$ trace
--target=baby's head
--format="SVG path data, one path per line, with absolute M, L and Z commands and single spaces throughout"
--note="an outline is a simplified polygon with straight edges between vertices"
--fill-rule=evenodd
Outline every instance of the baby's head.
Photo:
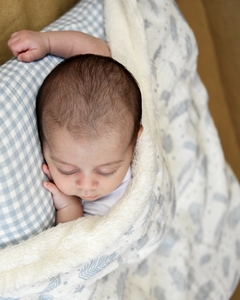
M 141 103 L 141 93 L 135 80 L 129 71 L 121 64 L 109 57 L 105 57 L 89 54 L 69 58 L 58 65 L 46 78 L 39 91 L 37 99 L 37 114 L 38 126 L 41 142 L 52 140 L 58 136 L 58 131 L 65 128 L 73 138 L 77 140 L 84 139 L 94 139 L 109 135 L 115 135 L 122 138 L 123 143 L 128 143 L 134 147 L 137 141 L 138 133 L 141 128 L 141 118 L 142 114 Z
M 53 173 L 54 168 L 64 174 L 71 174 L 79 172 L 87 174 L 94 172 L 105 175 L 119 173 L 117 181 L 121 181 L 124 177 L 131 162 L 135 144 L 142 131 L 141 120 L 142 111 L 141 106 L 141 93 L 135 80 L 129 71 L 122 65 L 111 58 L 88 54 L 72 57 L 62 62 L 47 76 L 38 93 L 36 106 L 37 112 L 38 129 L 44 155 L 55 183 L 59 186 Z M 69 194 L 76 194 L 76 192 L 62 191 Z M 102 193 L 110 192 L 113 186 Z M 98 181 L 95 176 L 93 180 Z M 72 149 L 77 149 L 74 153 Z M 62 164 L 62 166 L 53 164 Z

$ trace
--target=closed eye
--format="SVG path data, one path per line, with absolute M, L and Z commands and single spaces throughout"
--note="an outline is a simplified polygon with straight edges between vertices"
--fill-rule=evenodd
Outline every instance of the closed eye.
M 78 172 L 77 168 L 76 170 L 69 171 L 66 171 L 59 169 L 57 170 L 62 174 L 67 176 L 72 175 Z M 109 177 L 116 173 L 117 170 L 112 171 L 114 172 L 104 173 L 106 172 L 97 171 L 97 173 L 101 176 L 105 177 Z
M 105 173 L 98 171 L 97 173 L 100 175 L 105 177 L 109 177 L 116 173 L 116 169 L 115 171 L 109 173 Z
M 69 172 L 59 169 L 58 170 L 59 172 L 64 175 L 71 175 L 76 173 L 77 171 L 78 170 L 67 171 Z

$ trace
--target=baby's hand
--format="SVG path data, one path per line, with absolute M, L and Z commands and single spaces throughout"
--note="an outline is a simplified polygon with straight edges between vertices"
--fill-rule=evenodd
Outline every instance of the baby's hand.
M 26 62 L 30 62 L 39 59 L 43 57 L 47 54 L 49 53 L 49 42 L 47 36 L 42 32 L 38 32 L 26 30 L 21 30 L 23 31 L 16 32 L 11 35 L 11 37 L 8 42 L 8 45 L 14 56 L 17 56 L 18 60 L 21 61 Z
M 60 210 L 66 207 L 72 203 L 72 196 L 68 196 L 61 192 L 54 183 L 46 181 L 43 183 L 44 188 L 48 190 L 52 195 L 53 203 L 56 209 L 56 210 Z
M 52 195 L 53 203 L 57 212 L 56 223 L 56 224 L 71 221 L 83 216 L 82 206 L 81 201 L 77 196 L 71 196 L 67 195 L 60 191 L 60 190 L 53 182 L 45 181 L 43 185 Z M 52 180 L 50 172 L 48 166 L 44 163 L 42 168 L 44 173 L 47 175 L 50 180 Z

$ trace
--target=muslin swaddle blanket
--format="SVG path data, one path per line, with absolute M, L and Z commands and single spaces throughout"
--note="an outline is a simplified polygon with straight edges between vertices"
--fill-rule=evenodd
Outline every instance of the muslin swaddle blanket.
M 111 49 L 112 56 L 123 64 L 134 74 L 141 88 L 143 99 L 143 121 L 144 131 L 138 143 L 132 167 L 133 178 L 127 192 L 106 216 L 87 217 L 48 229 L 18 244 L 0 250 L 0 299 L 138 299 L 185 300 L 228 299 L 238 282 L 240 270 L 240 192 L 238 182 L 225 162 L 218 135 L 207 106 L 208 96 L 196 72 L 197 48 L 193 34 L 173 0 L 103 0 L 82 1 L 59 22 L 52 24 L 48 29 L 65 29 L 64 22 L 72 18 L 76 30 L 82 30 L 81 14 L 79 10 L 84 5 L 94 5 L 99 15 L 104 16 L 104 21 L 101 25 Z M 57 59 L 49 57 L 42 61 L 42 66 L 52 59 Z

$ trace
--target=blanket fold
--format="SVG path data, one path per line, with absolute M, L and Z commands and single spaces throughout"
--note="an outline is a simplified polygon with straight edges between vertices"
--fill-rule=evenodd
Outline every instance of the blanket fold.
M 120 0 L 116 1 L 104 0 L 104 10 L 106 38 L 111 48 L 112 56 L 128 68 L 138 81 L 143 97 L 143 123 L 144 131 L 138 142 L 132 166 L 133 179 L 122 199 L 103 217 L 95 216 L 85 217 L 47 230 L 17 245 L 0 250 L 0 295 L 14 299 L 88 299 L 176 299 L 180 300 L 193 299 L 227 299 L 231 294 L 239 278 L 240 268 L 240 193 L 239 184 L 225 162 L 218 136 L 207 107 L 207 93 L 196 72 L 197 46 L 193 35 L 173 0 Z

